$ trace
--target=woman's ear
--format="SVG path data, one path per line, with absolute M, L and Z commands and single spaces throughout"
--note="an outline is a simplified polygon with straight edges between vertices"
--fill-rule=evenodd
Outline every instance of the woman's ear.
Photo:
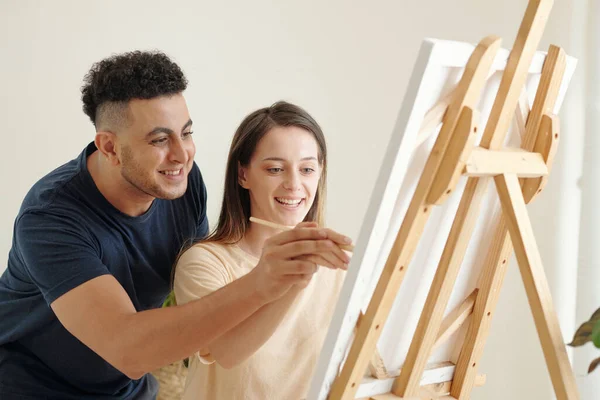
M 238 183 L 242 188 L 247 189 L 248 189 L 247 176 L 247 171 L 245 167 L 243 167 L 238 161 Z

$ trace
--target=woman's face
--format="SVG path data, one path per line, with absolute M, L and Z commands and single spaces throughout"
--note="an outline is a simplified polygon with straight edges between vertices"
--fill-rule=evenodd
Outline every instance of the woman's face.
M 248 166 L 239 168 L 239 184 L 249 191 L 250 198 L 251 216 L 280 224 L 292 226 L 302 222 L 313 204 L 321 173 L 321 167 L 319 163 L 318 145 L 312 133 L 302 128 L 292 126 L 288 127 L 276 127 L 267 132 L 259 142 Z

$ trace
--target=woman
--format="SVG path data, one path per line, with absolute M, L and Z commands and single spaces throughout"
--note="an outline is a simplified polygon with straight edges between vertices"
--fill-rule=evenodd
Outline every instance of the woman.
M 210 237 L 184 252 L 177 263 L 174 274 L 174 292 L 179 305 L 207 295 L 267 263 L 277 272 L 277 264 L 299 260 L 314 263 L 316 272 L 281 279 L 296 279 L 296 283 L 279 298 L 263 307 L 249 318 L 190 359 L 184 399 L 258 399 L 299 399 L 306 396 L 315 365 L 327 330 L 349 258 L 338 246 L 351 240 L 329 230 L 332 240 L 315 241 L 311 251 L 299 257 L 286 256 L 294 243 L 285 243 L 284 234 L 273 228 L 249 222 L 251 216 L 297 229 L 316 229 L 323 221 L 327 159 L 326 145 L 322 131 L 313 118 L 301 108 L 285 102 L 279 102 L 269 107 L 258 110 L 246 117 L 236 132 L 231 145 L 226 172 L 224 197 L 217 227 Z

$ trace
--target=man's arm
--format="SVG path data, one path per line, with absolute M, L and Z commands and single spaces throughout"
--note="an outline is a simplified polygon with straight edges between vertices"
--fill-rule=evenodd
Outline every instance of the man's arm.
M 132 379 L 136 379 L 157 368 L 186 357 L 210 345 L 217 338 L 255 313 L 260 307 L 285 295 L 293 285 L 307 283 L 315 270 L 315 263 L 293 259 L 306 254 L 325 254 L 339 249 L 331 240 L 341 243 L 340 235 L 320 229 L 296 229 L 276 235 L 271 241 L 277 245 L 264 254 L 259 265 L 248 274 L 207 296 L 184 305 L 140 312 L 136 311 L 126 292 L 112 275 L 103 275 L 92 279 L 63 294 L 50 304 L 59 320 L 69 332 L 115 367 Z
M 181 306 L 137 312 L 124 289 L 112 275 L 103 275 L 89 281 L 66 293 L 53 302 L 51 306 L 57 317 L 67 330 L 116 368 L 132 379 L 138 379 L 148 372 L 186 357 L 202 348 L 250 316 L 266 303 L 265 299 L 259 295 L 252 280 L 252 276 L 248 275 L 205 297 Z

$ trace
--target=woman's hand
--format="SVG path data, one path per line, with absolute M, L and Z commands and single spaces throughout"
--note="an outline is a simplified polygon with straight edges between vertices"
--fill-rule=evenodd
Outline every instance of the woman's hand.
M 306 222 L 298 225 L 293 229 L 275 235 L 266 241 L 260 260 L 251 273 L 254 277 L 257 289 L 269 302 L 281 297 L 294 285 L 305 287 L 310 281 L 313 275 L 317 270 L 319 265 L 335 269 L 347 269 L 350 258 L 337 244 L 350 244 L 350 239 L 330 229 L 318 228 L 315 222 Z

